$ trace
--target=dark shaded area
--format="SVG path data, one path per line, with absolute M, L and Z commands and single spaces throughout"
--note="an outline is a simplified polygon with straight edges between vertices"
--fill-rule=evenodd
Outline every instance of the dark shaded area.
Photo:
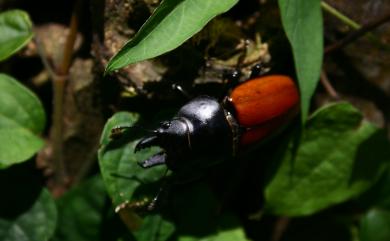
M 35 168 L 35 163 L 32 161 L 28 161 L 24 163 L 15 165 L 0 171 L 0 190 L 2 190 L 2 194 L 0 200 L 0 217 L 12 220 L 30 209 L 35 202 L 41 192 L 44 183 L 44 179 L 40 171 Z
M 330 240 L 334 241 L 351 240 L 351 235 L 347 223 L 343 223 L 341 220 L 337 220 L 337 218 L 319 215 L 319 216 L 311 218 L 301 218 L 293 220 L 291 222 L 284 234 L 281 240 L 286 241 L 307 241 L 311 240 L 326 241 Z
M 356 182 L 356 180 L 370 180 L 375 177 L 378 177 L 378 175 L 386 166 L 390 164 L 390 160 L 387 159 L 390 155 L 390 146 L 387 140 L 386 134 L 382 129 L 373 134 L 366 140 L 360 144 L 358 149 L 356 153 L 356 156 L 350 182 Z

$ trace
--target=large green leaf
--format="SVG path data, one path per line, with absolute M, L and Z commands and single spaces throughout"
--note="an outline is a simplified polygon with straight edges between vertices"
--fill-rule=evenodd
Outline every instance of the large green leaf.
M 135 145 L 140 137 L 139 133 L 131 131 L 123 136 L 123 140 L 111 140 L 109 137 L 112 128 L 118 126 L 131 126 L 137 122 L 139 118 L 137 114 L 128 113 L 124 112 L 120 112 L 111 117 L 106 124 L 101 137 L 101 147 L 99 151 L 99 162 L 102 175 L 109 194 L 112 198 L 114 205 L 118 205 L 124 202 L 133 200 L 133 195 L 137 188 L 146 183 L 152 183 L 158 181 L 163 175 L 166 167 L 156 167 L 145 170 L 138 165 L 137 162 L 145 159 L 158 151 L 158 148 L 152 148 L 135 153 L 134 152 Z M 140 198 L 133 201 L 141 201 L 144 197 Z
M 314 92 L 318 82 L 322 65 L 323 51 L 323 24 L 320 4 L 321 0 L 279 0 L 279 4 L 281 13 L 281 17 L 283 26 L 292 48 L 301 97 L 301 105 L 302 121 L 305 122 L 309 110 L 310 100 Z
M 53 234 L 56 226 L 57 216 L 57 211 L 54 200 L 51 195 L 47 190 L 43 189 L 35 202 L 27 211 L 16 217 L 10 218 L 4 218 L 0 217 L 0 240 L 5 241 L 42 241 L 49 240 Z
M 390 240 L 390 211 L 377 209 L 373 209 L 366 213 L 361 220 L 359 236 L 360 236 L 360 241 L 381 241 Z
M 34 94 L 11 77 L 4 74 L 0 74 L 0 160 L 0 169 L 5 168 L 13 164 L 22 162 L 28 159 L 32 156 L 42 147 L 44 143 L 37 135 L 43 130 L 45 123 L 45 115 L 42 104 Z
M 266 200 L 266 209 L 274 214 L 289 215 L 308 215 L 330 206 L 347 200 L 360 194 L 369 188 L 377 179 L 379 175 L 383 170 L 386 162 L 390 159 L 389 144 L 384 133 L 374 126 L 363 120 L 361 113 L 349 104 L 345 103 L 331 105 L 316 112 L 308 121 L 298 147 L 294 149 L 294 141 L 290 142 L 279 168 L 265 190 Z
M 106 72 L 110 72 L 130 64 L 147 59 L 152 58 L 167 52 L 177 47 L 203 28 L 213 17 L 228 10 L 239 1 L 237 0 L 226 0 L 222 1 L 204 0 L 163 0 L 160 5 L 153 14 L 141 28 L 133 39 L 126 43 L 118 53 L 111 59 L 106 68 Z
M 92 178 L 72 189 L 57 201 L 59 216 L 57 228 L 54 239 L 55 240 L 67 241 L 66 240 L 72 241 L 76 240 L 81 241 L 100 240 L 100 236 L 102 231 L 103 220 L 105 212 L 106 191 L 102 180 L 100 176 L 96 176 Z
M 115 206 L 128 202 L 131 204 L 136 202 L 141 203 L 146 199 L 150 201 L 157 192 L 161 184 L 158 180 L 163 176 L 166 168 L 162 166 L 145 170 L 138 165 L 137 162 L 145 159 L 158 151 L 158 148 L 152 148 L 134 153 L 134 148 L 141 134 L 136 129 L 132 129 L 124 134 L 122 138 L 113 140 L 109 138 L 112 128 L 118 126 L 133 126 L 138 120 L 140 116 L 130 113 L 121 112 L 116 114 L 108 120 L 103 131 L 101 139 L 101 147 L 99 151 L 99 163 L 103 179 L 109 194 Z M 136 222 L 140 221 L 131 213 L 126 222 L 128 226 L 134 226 L 133 234 L 138 241 L 162 241 L 166 240 L 172 235 L 174 228 L 170 222 L 164 219 L 159 215 L 148 215 L 142 221 L 142 226 Z M 148 205 L 147 201 L 144 205 Z
M 23 11 L 19 10 L 11 10 L 1 13 L 0 14 L 0 61 L 5 59 L 12 55 L 29 42 L 33 35 L 32 28 L 32 24 L 30 19 L 27 13 Z

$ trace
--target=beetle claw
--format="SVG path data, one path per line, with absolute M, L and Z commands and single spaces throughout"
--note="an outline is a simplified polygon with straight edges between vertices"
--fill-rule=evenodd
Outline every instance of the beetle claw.
M 165 164 L 166 162 L 167 153 L 161 152 L 143 161 L 137 163 L 143 168 L 149 168 L 158 165 Z
M 158 145 L 158 140 L 157 136 L 153 135 L 144 138 L 139 141 L 135 147 L 134 152 L 135 153 L 145 148 L 152 147 L 150 146 Z

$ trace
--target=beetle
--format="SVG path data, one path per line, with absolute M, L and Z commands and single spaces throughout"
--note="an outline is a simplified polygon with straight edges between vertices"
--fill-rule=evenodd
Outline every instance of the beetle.
M 299 96 L 297 88 L 294 82 L 290 77 L 283 75 L 269 75 L 251 79 L 235 87 L 222 103 L 215 98 L 205 95 L 196 97 L 180 108 L 176 115 L 170 120 L 161 122 L 160 126 L 153 130 L 151 134 L 141 139 L 135 147 L 135 152 L 153 146 L 160 146 L 164 150 L 139 163 L 143 168 L 148 168 L 165 163 L 170 170 L 178 172 L 189 169 L 207 167 L 216 163 L 212 162 L 199 163 L 201 159 L 221 160 L 228 156 L 235 156 L 243 146 L 247 146 L 263 139 L 271 134 L 289 121 L 298 111 Z
M 200 171 L 217 164 L 230 157 L 235 156 L 246 147 L 260 141 L 269 136 L 287 123 L 295 116 L 299 109 L 299 93 L 296 85 L 291 77 L 284 75 L 274 75 L 269 75 L 253 77 L 233 88 L 227 96 L 221 101 L 213 97 L 205 95 L 198 96 L 182 106 L 172 119 L 161 122 L 159 126 L 150 133 L 137 142 L 135 152 L 154 146 L 159 146 L 163 150 L 145 160 L 140 161 L 139 165 L 145 169 L 164 164 L 179 177 L 189 179 L 194 178 Z M 118 131 L 119 127 L 112 130 L 114 136 Z M 237 79 L 238 73 L 234 73 L 231 77 Z M 257 69 L 252 72 L 259 72 Z

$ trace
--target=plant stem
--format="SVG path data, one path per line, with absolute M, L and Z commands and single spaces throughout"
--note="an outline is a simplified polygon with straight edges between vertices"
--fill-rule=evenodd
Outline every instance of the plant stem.
M 325 2 L 323 1 L 321 1 L 321 7 L 327 12 L 331 14 L 340 20 L 347 25 L 356 30 L 360 28 L 360 25 L 340 12 L 336 9 L 331 6 Z
M 80 19 L 82 1 L 81 0 L 77 0 L 75 4 L 73 12 L 71 17 L 69 31 L 65 44 L 64 50 L 62 58 L 62 62 L 58 69 L 58 74 L 61 75 L 67 75 L 72 61 L 73 50 L 77 35 L 77 31 L 79 23 L 79 17 Z
M 54 179 L 56 184 L 63 186 L 66 182 L 66 172 L 63 157 L 63 104 L 65 85 L 67 77 L 63 75 L 56 75 L 53 79 L 53 103 L 52 130 L 50 134 L 51 135 L 52 153 L 52 159 L 54 163 L 55 173 Z
M 326 91 L 331 97 L 335 99 L 339 99 L 339 96 L 337 92 L 333 87 L 330 82 L 325 71 L 323 70 L 322 69 L 320 79 L 321 83 Z
M 357 30 L 352 32 L 344 38 L 331 45 L 326 47 L 324 51 L 325 51 L 325 54 L 328 54 L 333 51 L 341 48 L 345 46 L 359 38 L 363 36 L 368 32 L 374 29 L 388 21 L 390 21 L 390 13 L 389 13 L 385 15 L 368 23 Z
M 56 69 L 56 73 L 53 79 L 53 115 L 52 117 L 53 121 L 51 134 L 52 148 L 52 157 L 55 169 L 55 174 L 54 181 L 60 186 L 64 186 L 67 181 L 66 167 L 64 162 L 63 143 L 63 125 L 64 103 L 64 95 L 66 83 L 68 79 L 68 74 L 72 59 L 74 46 L 76 39 L 81 8 L 82 0 L 77 0 L 75 4 L 70 23 L 69 32 L 65 43 L 63 55 L 61 64 Z

